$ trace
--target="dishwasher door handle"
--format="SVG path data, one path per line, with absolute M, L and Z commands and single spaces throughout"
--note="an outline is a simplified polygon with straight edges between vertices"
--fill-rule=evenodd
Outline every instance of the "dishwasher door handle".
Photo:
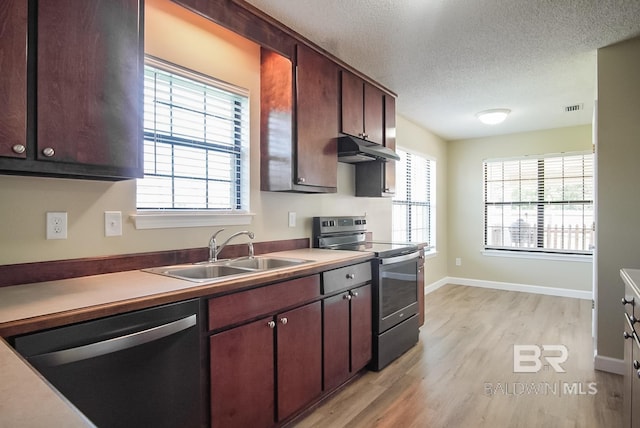
M 170 336 L 196 325 L 197 318 L 196 314 L 165 324 L 148 329 L 122 336 L 81 346 L 32 356 L 25 359 L 36 366 L 43 367 L 52 367 L 88 359 L 112 353 L 144 344 Z

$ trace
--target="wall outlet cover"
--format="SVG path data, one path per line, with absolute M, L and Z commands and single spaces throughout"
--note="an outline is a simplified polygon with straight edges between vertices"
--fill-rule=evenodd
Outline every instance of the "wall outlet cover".
M 46 240 L 61 239 L 67 239 L 67 212 L 46 212 Z

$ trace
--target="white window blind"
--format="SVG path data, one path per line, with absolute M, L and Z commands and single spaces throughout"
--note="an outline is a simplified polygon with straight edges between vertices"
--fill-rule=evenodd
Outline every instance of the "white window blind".
M 144 88 L 144 178 L 137 181 L 137 209 L 142 210 L 199 210 L 248 211 L 248 162 L 249 130 L 248 95 L 246 91 L 187 70 L 148 58 L 145 65 Z
M 592 153 L 575 153 L 568 154 L 533 156 L 514 159 L 498 159 L 484 161 L 485 248 L 518 251 L 535 251 L 578 254 L 588 254 L 592 253 L 594 219 L 593 194 L 594 184 L 593 179 L 594 157 Z
M 397 153 L 401 159 L 396 162 L 396 190 L 393 200 L 393 211 L 392 215 L 393 225 L 393 241 L 402 242 L 427 242 L 431 248 L 435 247 L 435 226 L 434 203 L 435 193 L 434 189 L 435 179 L 435 161 L 402 150 L 397 148 Z

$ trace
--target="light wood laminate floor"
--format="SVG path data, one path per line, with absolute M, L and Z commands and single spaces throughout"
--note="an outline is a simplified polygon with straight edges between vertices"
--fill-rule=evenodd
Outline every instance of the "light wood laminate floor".
M 593 350 L 591 332 L 591 301 L 453 285 L 447 285 L 426 296 L 426 323 L 421 329 L 419 344 L 381 372 L 368 372 L 330 398 L 295 426 L 307 428 L 370 427 L 447 427 L 567 427 L 608 428 L 621 426 L 622 392 L 622 377 L 593 370 Z M 514 373 L 514 345 L 565 345 L 568 351 L 568 360 L 560 365 L 566 373 L 558 373 L 546 362 L 538 373 Z M 552 356 L 560 352 L 546 352 Z

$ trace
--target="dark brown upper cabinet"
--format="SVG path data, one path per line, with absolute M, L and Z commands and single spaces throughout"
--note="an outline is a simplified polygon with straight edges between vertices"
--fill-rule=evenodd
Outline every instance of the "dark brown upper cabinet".
M 342 70 L 341 77 L 341 132 L 345 134 L 350 135 L 364 139 L 374 143 L 382 145 L 384 137 L 383 133 L 384 92 L 350 72 Z
M 372 161 L 370 162 L 361 162 L 356 165 L 356 196 L 371 197 L 392 197 L 395 193 L 395 185 L 396 162 L 392 161 L 384 162 Z M 385 94 L 384 99 L 384 146 L 396 151 L 396 120 L 395 97 Z
M 337 148 L 339 104 L 339 70 L 336 64 L 314 50 L 302 44 L 297 44 L 293 61 L 276 52 L 265 48 L 261 48 L 261 190 L 270 191 L 315 192 L 337 192 Z
M 27 55 L 27 127 L 26 156 L 22 159 L 0 158 L 0 171 L 6 173 L 104 179 L 122 179 L 142 176 L 142 105 L 141 100 L 143 52 L 143 0 L 60 0 L 55 2 L 39 1 L 29 13 L 28 24 L 35 31 L 29 31 Z M 22 68 L 21 62 L 14 59 L 7 68 L 16 75 Z
M 27 108 L 27 35 L 28 31 L 27 16 L 27 0 L 3 0 L 0 4 L 0 97 L 0 149 L 0 157 L 26 158 L 27 132 L 26 122 Z

